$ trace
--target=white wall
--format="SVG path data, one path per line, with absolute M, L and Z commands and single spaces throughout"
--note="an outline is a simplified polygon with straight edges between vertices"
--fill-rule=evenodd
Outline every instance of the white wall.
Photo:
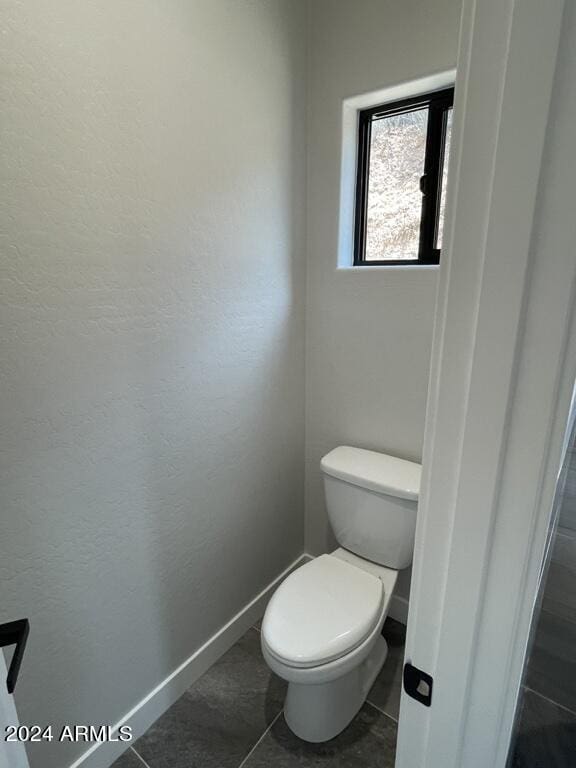
M 224 0 L 31 1 L 9 0 L 0 12 L 3 30 L 0 94 L 2 276 L 0 298 L 2 324 L 0 621 L 28 615 L 33 631 L 17 694 L 21 718 L 26 723 L 114 723 L 302 551 L 303 520 L 305 245 L 305 89 L 308 84 L 308 210 L 306 548 L 316 554 L 331 546 L 318 469 L 321 454 L 340 443 L 352 443 L 420 459 L 436 275 L 434 268 L 336 271 L 342 99 L 454 66 L 459 10 L 458 0 Z M 67 765 L 84 748 L 52 744 L 31 755 L 33 768 Z
M 294 0 L 82 0 L 11 0 L 2 7 L 1 93 L 2 311 L 0 621 L 30 616 L 32 632 L 17 695 L 22 723 L 112 723 L 125 713 L 303 550 L 304 294 L 304 145 L 305 21 L 303 4 Z M 86 747 L 53 744 L 32 752 L 33 768 L 62 768 Z
M 308 233 L 306 502 L 306 549 L 316 555 L 333 545 L 325 511 L 319 467 L 320 456 L 338 444 L 350 444 L 389 452 L 410 459 L 421 460 L 437 268 L 367 268 L 337 271 L 342 100 L 455 66 L 460 9 L 460 0 L 401 0 L 310 0 L 308 172 Z M 406 574 L 399 587 L 399 594 L 408 595 L 409 582 Z

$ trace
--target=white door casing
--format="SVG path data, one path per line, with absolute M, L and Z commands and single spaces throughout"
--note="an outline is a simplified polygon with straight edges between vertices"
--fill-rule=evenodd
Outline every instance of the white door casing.
M 5 740 L 7 726 L 18 725 L 18 718 L 14 701 L 13 696 L 8 694 L 5 683 L 7 670 L 3 654 L 0 651 L 0 768 L 29 768 L 29 764 L 23 743 L 14 742 L 8 743 Z
M 424 464 L 405 658 L 434 677 L 433 702 L 429 709 L 402 694 L 396 767 L 403 768 L 501 768 L 505 765 L 532 611 L 536 594 L 576 370 L 576 337 L 573 313 L 576 276 L 576 220 L 571 203 L 576 164 L 572 135 L 576 117 L 575 7 L 570 3 L 563 24 L 564 0 L 464 0 L 459 54 L 445 246 L 442 256 L 424 451 Z

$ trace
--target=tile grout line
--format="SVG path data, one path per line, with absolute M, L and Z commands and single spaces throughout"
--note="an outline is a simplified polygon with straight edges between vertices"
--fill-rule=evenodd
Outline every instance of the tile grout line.
M 391 720 L 397 725 L 398 725 L 398 719 L 388 713 L 378 706 L 373 703 L 368 699 L 366 699 L 365 703 L 372 707 L 382 714 L 383 715 Z
M 243 768 L 249 758 L 260 744 L 276 722 L 282 714 L 284 710 L 280 710 L 262 734 L 258 740 L 251 749 L 239 765 L 238 768 Z
M 565 706 L 544 695 L 538 691 L 533 689 L 528 686 L 524 686 L 525 690 L 529 691 L 535 695 L 561 709 L 569 714 L 576 719 L 576 712 Z
M 266 728 L 258 739 L 238 765 L 238 768 L 244 768 L 250 758 L 254 753 L 280 717 L 284 713 L 282 708 Z M 393 722 L 397 726 L 399 721 L 393 716 L 372 702 L 367 698 L 364 702 L 373 708 L 382 715 Z M 128 747 L 134 754 L 144 768 L 152 768 L 133 746 Z M 248 629 L 252 629 L 261 635 L 261 628 L 254 624 Z
M 145 761 L 143 757 L 135 750 L 133 746 L 129 746 L 132 751 L 141 762 L 145 768 L 150 768 L 149 764 Z

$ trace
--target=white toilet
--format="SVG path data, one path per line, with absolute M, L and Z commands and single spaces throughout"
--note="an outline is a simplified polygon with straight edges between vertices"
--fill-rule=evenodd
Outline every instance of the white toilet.
M 333 738 L 347 726 L 361 707 L 372 684 L 386 659 L 387 645 L 381 633 L 397 578 L 397 571 L 409 566 L 412 560 L 421 469 L 419 464 L 363 449 L 341 446 L 332 451 L 321 460 L 328 514 L 340 548 L 303 565 L 286 578 L 270 600 L 263 621 L 261 634 L 263 655 L 270 668 L 289 683 L 284 709 L 286 721 L 296 735 L 309 742 L 321 742 Z

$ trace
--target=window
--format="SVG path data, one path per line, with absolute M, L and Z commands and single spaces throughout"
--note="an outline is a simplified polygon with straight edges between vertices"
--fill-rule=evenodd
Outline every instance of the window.
M 451 135 L 453 92 L 452 88 L 359 111 L 358 158 L 355 208 L 354 265 L 438 264 L 442 245 L 448 153 Z

